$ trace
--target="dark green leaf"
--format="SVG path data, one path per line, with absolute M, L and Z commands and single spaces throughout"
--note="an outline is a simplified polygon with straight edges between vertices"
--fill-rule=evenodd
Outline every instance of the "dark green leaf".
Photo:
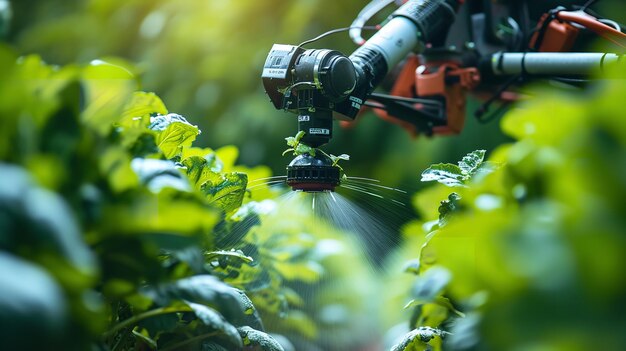
M 230 323 L 236 326 L 248 325 L 258 329 L 263 329 L 262 324 L 252 303 L 246 295 L 240 290 L 234 288 L 222 282 L 213 276 L 207 275 L 199 275 L 179 280 L 173 283 L 159 286 L 146 291 L 146 295 L 150 297 L 162 306 L 169 305 L 172 300 L 182 300 L 207 305 L 219 311 L 226 319 Z
M 4 350 L 34 350 L 53 349 L 61 346 L 68 320 L 68 305 L 62 290 L 52 277 L 40 267 L 4 252 L 0 252 L 0 266 L 2 270 L 0 278 L 0 337 Z
M 202 185 L 203 192 L 208 195 L 209 200 L 227 213 L 236 210 L 241 204 L 244 197 L 248 179 L 246 173 L 234 172 L 229 173 L 220 174 L 220 179 L 216 181 L 209 180 Z
M 212 184 L 218 184 L 222 181 L 222 177 L 215 168 L 216 164 L 211 162 L 206 157 L 192 156 L 183 160 L 182 163 L 186 170 L 187 175 L 190 181 L 199 189 L 204 184 L 208 182 Z M 213 160 L 218 161 L 214 157 Z
M 270 335 L 247 326 L 243 326 L 238 328 L 237 329 L 243 341 L 244 346 L 249 347 L 256 347 L 260 348 L 260 351 L 284 351 L 281 345 Z
M 197 304 L 192 302 L 186 302 L 191 307 L 195 314 L 202 323 L 211 330 L 217 331 L 224 335 L 226 339 L 234 348 L 239 349 L 243 347 L 241 339 L 237 329 L 232 325 L 226 321 L 222 315 L 214 309 L 201 304 Z
M 6 213 L 9 223 L 0 223 L 5 228 L 0 228 L 0 244 L 4 242 L 12 246 L 18 246 L 22 244 L 29 247 L 28 251 L 35 253 L 31 259 L 39 260 L 43 263 L 54 264 L 68 261 L 73 266 L 64 268 L 60 265 L 54 273 L 60 275 L 56 278 L 64 279 L 66 284 L 70 282 L 84 284 L 78 275 L 79 272 L 87 276 L 94 274 L 96 269 L 96 262 L 94 256 L 83 241 L 79 227 L 69 207 L 59 195 L 36 186 L 31 180 L 29 175 L 22 168 L 15 166 L 0 164 L 0 173 L 2 177 L 0 184 L 0 213 Z M 67 275 L 61 274 L 61 269 L 71 269 L 75 272 L 64 271 Z M 27 223 L 26 227 L 17 227 L 19 223 Z
M 452 214 L 459 208 L 459 200 L 462 198 L 456 193 L 451 193 L 446 200 L 441 201 L 441 203 L 438 209 L 439 215 L 439 221 L 438 223 L 440 227 L 444 226 L 447 222 Z

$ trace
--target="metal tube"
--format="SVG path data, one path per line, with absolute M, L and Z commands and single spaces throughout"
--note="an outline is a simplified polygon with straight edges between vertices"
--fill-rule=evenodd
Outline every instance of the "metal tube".
M 495 75 L 516 75 L 520 74 L 543 75 L 582 75 L 587 74 L 595 70 L 602 70 L 606 64 L 617 62 L 621 59 L 621 55 L 610 53 L 503 53 L 497 53 L 492 55 L 491 66 Z

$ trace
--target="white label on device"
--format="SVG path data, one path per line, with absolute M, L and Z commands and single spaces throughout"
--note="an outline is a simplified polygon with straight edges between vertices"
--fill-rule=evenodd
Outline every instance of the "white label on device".
M 287 69 L 273 68 L 264 68 L 263 72 L 263 76 L 269 78 L 285 78 L 287 74 Z
M 316 135 L 330 135 L 330 131 L 329 129 L 321 128 L 310 128 L 309 130 L 309 134 Z

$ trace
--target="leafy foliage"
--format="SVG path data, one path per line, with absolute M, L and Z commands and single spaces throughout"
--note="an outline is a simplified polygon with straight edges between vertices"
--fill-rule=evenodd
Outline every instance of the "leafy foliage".
M 579 350 L 601 347 L 617 347 L 626 344 L 623 334 L 606 332 L 607 328 L 615 330 L 625 327 L 623 318 L 617 316 L 624 307 L 619 301 L 625 292 L 626 282 L 619 270 L 625 263 L 623 229 L 626 225 L 621 214 L 621 196 L 626 190 L 622 177 L 624 170 L 619 161 L 626 157 L 626 137 L 623 120 L 615 117 L 620 109 L 617 97 L 626 92 L 623 81 L 612 81 L 595 94 L 539 98 L 509 113 L 502 121 L 502 128 L 518 141 L 493 151 L 490 162 L 503 165 L 487 174 L 482 173 L 483 152 L 469 154 L 457 165 L 435 165 L 423 173 L 423 180 L 436 180 L 442 184 L 455 187 L 456 193 L 449 194 L 449 187 L 437 186 L 418 193 L 414 203 L 427 220 L 437 221 L 436 225 L 408 225 L 407 236 L 420 243 L 419 258 L 407 264 L 407 270 L 419 276 L 413 282 L 412 299 L 406 306 L 414 311 L 410 321 L 410 328 L 431 327 L 450 332 L 442 345 L 445 350 L 502 349 L 532 349 Z M 432 207 L 441 199 L 447 197 L 435 212 Z
M 280 350 L 307 349 L 319 344 L 328 349 L 344 349 L 351 339 L 344 336 L 362 334 L 349 319 L 328 326 L 315 313 L 327 305 L 356 310 L 361 299 L 355 298 L 349 303 L 338 302 L 335 294 L 311 304 L 302 294 L 313 289 L 321 294 L 358 270 L 356 255 L 348 250 L 326 252 L 312 234 L 303 234 L 303 224 L 310 220 L 305 211 L 290 214 L 276 213 L 277 203 L 267 198 L 275 195 L 265 186 L 248 187 L 248 178 L 267 178 L 270 174 L 265 166 L 250 168 L 237 165 L 238 149 L 228 146 L 215 150 L 192 145 L 200 131 L 184 117 L 170 112 L 155 94 L 133 90 L 138 85 L 131 69 L 100 60 L 83 67 L 73 66 L 53 69 L 34 56 L 17 59 L 8 49 L 0 53 L 0 74 L 8 78 L 0 82 L 0 148 L 2 181 L 0 185 L 0 261 L 13 272 L 0 277 L 4 289 L 0 290 L 0 324 L 10 326 L 0 331 L 7 349 L 82 349 L 93 348 L 121 350 L 153 349 L 166 350 Z M 330 227 L 309 222 L 307 231 L 348 248 L 349 244 L 337 241 L 338 232 Z M 355 262 L 349 270 L 336 268 L 344 257 Z M 326 327 L 335 331 L 344 341 L 322 335 Z M 300 219 L 282 224 L 283 216 Z M 41 287 L 36 291 L 25 291 L 27 286 Z
M 304 131 L 300 131 L 293 137 L 289 137 L 285 138 L 287 145 L 291 147 L 287 149 L 283 152 L 283 155 L 293 151 L 293 155 L 311 154 L 310 155 L 315 157 L 316 149 L 305 144 L 301 143 L 301 139 L 304 137 L 305 133 Z

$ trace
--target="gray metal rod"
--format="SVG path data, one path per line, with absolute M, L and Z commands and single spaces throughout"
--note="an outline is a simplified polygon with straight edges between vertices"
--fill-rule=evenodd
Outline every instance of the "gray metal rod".
M 621 55 L 610 53 L 497 53 L 492 55 L 491 66 L 495 75 L 515 75 L 524 73 L 534 75 L 582 75 L 587 74 L 595 70 L 602 70 L 604 65 L 620 61 Z M 626 64 L 626 57 L 621 61 Z

